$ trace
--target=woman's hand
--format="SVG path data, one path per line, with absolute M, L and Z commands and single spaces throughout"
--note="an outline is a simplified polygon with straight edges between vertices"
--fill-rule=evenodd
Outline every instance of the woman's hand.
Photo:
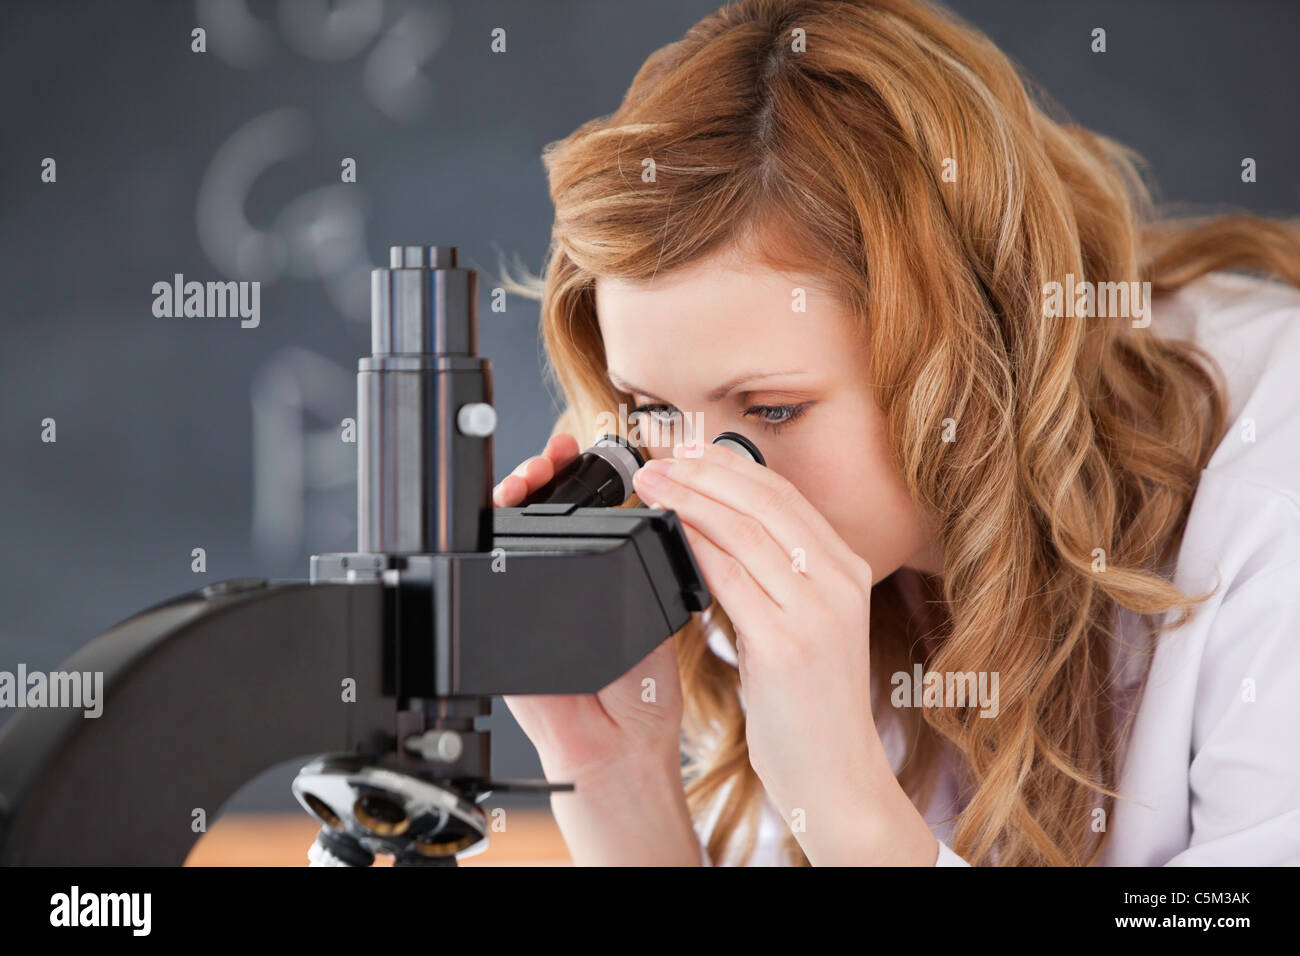
M 575 865 L 700 865 L 700 846 L 685 798 L 679 748 L 682 702 L 675 638 L 669 638 L 627 673 L 593 695 L 517 695 L 504 698 L 514 717 L 536 748 L 547 780 L 574 783 L 574 791 L 551 794 L 552 811 Z M 511 507 L 520 503 L 580 453 L 575 437 L 561 434 L 552 437 L 542 455 L 525 461 L 493 491 L 496 507 Z
M 813 864 L 909 863 L 933 866 L 938 854 L 938 842 L 895 779 L 870 711 L 869 616 L 872 570 L 789 481 L 744 457 L 712 444 L 674 451 L 674 458 L 653 460 L 635 474 L 635 487 L 642 501 L 677 512 L 710 590 L 735 625 L 750 761 L 766 790 Z
M 680 767 L 679 738 L 682 715 L 682 697 L 675 639 L 671 637 L 628 672 L 593 695 L 520 695 L 503 697 L 510 710 L 537 750 L 549 780 L 580 781 L 616 760 Z M 576 439 L 569 434 L 552 435 L 543 454 L 524 461 L 494 489 L 493 502 L 496 507 L 514 507 L 552 478 L 553 473 L 580 454 Z

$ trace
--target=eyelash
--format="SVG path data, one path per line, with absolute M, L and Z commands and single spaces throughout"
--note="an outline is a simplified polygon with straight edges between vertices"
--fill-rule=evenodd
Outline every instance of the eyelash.
M 812 403 L 805 402 L 797 404 L 769 406 L 755 405 L 745 410 L 743 414 L 747 416 L 757 412 L 760 423 L 769 432 L 776 433 L 802 416 Z M 639 406 L 633 410 L 632 414 L 651 414 L 672 407 L 663 403 L 653 403 Z M 765 413 L 783 413 L 784 417 L 774 420 Z

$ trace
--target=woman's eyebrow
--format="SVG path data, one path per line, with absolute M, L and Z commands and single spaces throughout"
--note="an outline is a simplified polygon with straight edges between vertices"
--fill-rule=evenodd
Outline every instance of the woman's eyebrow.
M 719 401 L 741 384 L 787 375 L 802 374 L 804 370 L 796 369 L 770 372 L 750 371 L 736 376 L 707 395 L 709 401 Z M 629 394 L 640 394 L 659 402 L 664 402 L 665 400 L 644 389 L 626 382 L 612 370 L 607 370 L 607 377 L 615 387 Z

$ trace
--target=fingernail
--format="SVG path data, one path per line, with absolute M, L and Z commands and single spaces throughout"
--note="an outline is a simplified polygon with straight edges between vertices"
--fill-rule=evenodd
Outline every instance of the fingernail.
M 661 484 L 672 463 L 670 460 L 660 459 L 653 459 L 645 464 L 637 473 L 641 484 L 649 488 L 653 488 Z

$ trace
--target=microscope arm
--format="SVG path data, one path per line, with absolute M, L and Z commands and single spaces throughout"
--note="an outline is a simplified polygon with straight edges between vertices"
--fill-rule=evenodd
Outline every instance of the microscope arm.
M 201 833 L 193 829 L 197 809 L 211 822 L 228 797 L 263 770 L 299 755 L 370 749 L 392 732 L 393 702 L 379 696 L 381 657 L 375 652 L 382 611 L 382 588 L 377 585 L 316 585 L 239 580 L 219 583 L 146 610 L 101 635 L 74 654 L 60 670 L 103 673 L 102 714 L 87 719 L 82 710 L 51 708 L 21 710 L 0 731 L 0 864 L 86 865 L 105 864 L 180 865 Z M 342 703 L 344 677 L 356 679 L 356 703 Z

